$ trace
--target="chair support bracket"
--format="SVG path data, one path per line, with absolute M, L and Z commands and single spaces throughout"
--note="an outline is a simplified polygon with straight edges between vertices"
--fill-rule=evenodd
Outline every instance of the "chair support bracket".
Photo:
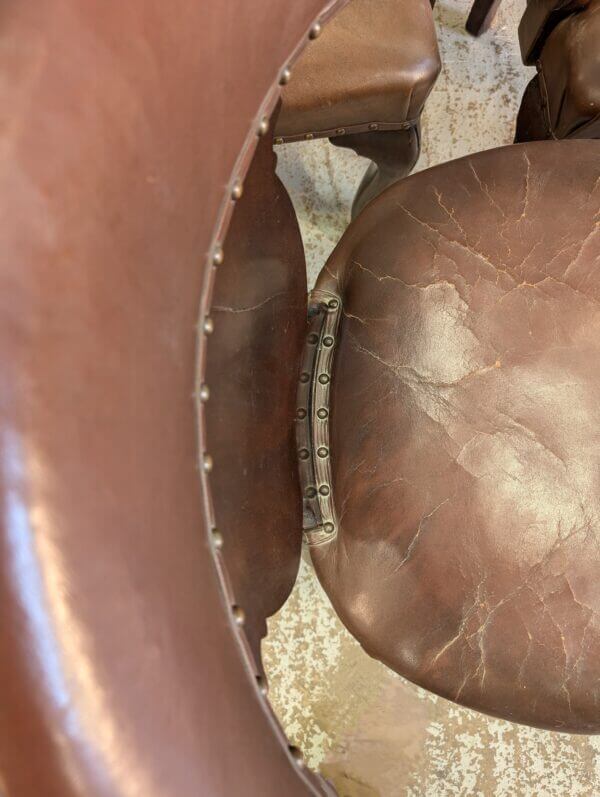
M 308 309 L 308 329 L 299 382 L 296 424 L 296 437 L 299 471 L 303 502 L 303 530 L 305 543 L 310 546 L 321 545 L 332 541 L 337 535 L 338 523 L 335 511 L 331 470 L 330 427 L 330 402 L 332 369 L 342 307 L 339 295 L 323 290 L 314 290 L 309 294 Z

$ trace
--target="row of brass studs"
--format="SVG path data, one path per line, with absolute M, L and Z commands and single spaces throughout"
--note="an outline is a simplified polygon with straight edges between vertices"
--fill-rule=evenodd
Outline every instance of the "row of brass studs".
M 347 134 L 359 134 L 366 131 L 364 125 L 354 125 L 349 128 L 341 127 L 326 131 L 318 131 L 308 132 L 302 135 L 291 136 L 287 138 L 280 136 L 274 137 L 274 145 L 280 145 L 287 142 L 291 143 L 299 141 L 303 138 L 304 140 L 309 141 L 321 137 L 326 137 L 343 136 Z M 371 122 L 365 127 L 371 132 L 378 131 L 381 127 L 383 131 L 390 130 L 395 131 L 409 128 L 412 123 L 406 122 L 396 124 Z
M 303 755 L 300 749 L 288 743 L 288 753 L 295 764 L 301 769 L 305 766 Z M 237 627 L 242 628 L 245 622 L 245 613 L 242 607 L 234 604 L 231 608 L 232 619 Z M 231 199 L 234 203 L 243 196 L 243 183 L 241 179 L 236 179 L 233 183 L 230 194 Z M 220 267 L 224 261 L 224 253 L 221 245 L 217 244 L 213 250 L 211 260 L 213 267 Z M 222 534 L 217 528 L 213 528 L 211 534 L 213 548 L 216 552 L 222 549 L 224 545 L 224 539 Z M 203 334 L 210 337 L 214 330 L 214 323 L 210 315 L 205 315 L 201 326 Z M 260 121 L 256 131 L 257 137 L 263 137 L 269 132 L 270 124 L 269 118 L 265 116 Z M 255 675 L 256 684 L 260 693 L 265 699 L 268 695 L 268 684 L 263 676 Z M 209 474 L 213 468 L 213 460 L 209 452 L 204 452 L 202 459 L 202 467 L 205 474 Z M 202 403 L 206 403 L 210 397 L 210 390 L 208 385 L 204 383 L 200 386 L 198 397 Z M 321 24 L 317 21 L 309 30 L 309 39 L 316 39 L 321 33 Z M 280 75 L 280 84 L 284 85 L 288 83 L 291 77 L 291 70 L 287 66 Z
M 234 603 L 231 607 L 231 615 L 234 623 L 239 629 L 243 628 L 246 618 L 244 608 Z M 288 751 L 295 765 L 302 769 L 305 765 L 302 750 L 288 743 Z M 220 551 L 224 545 L 224 537 L 218 528 L 214 527 L 211 531 L 212 544 L 215 551 Z M 264 699 L 268 699 L 268 684 L 265 677 L 260 675 L 255 675 L 256 686 L 260 694 Z M 220 267 L 224 261 L 223 248 L 218 244 L 213 251 L 212 260 L 213 267 Z M 207 337 L 214 332 L 214 322 L 211 316 L 206 315 L 202 323 L 202 331 Z M 206 475 L 213 470 L 213 458 L 208 452 L 204 452 L 202 459 L 202 467 Z M 243 185 L 241 181 L 235 181 L 231 193 L 231 200 L 236 201 L 243 196 Z M 208 384 L 204 383 L 199 387 L 199 398 L 202 403 L 206 403 L 210 397 L 210 390 Z M 257 130 L 257 136 L 264 136 L 269 130 L 269 119 L 264 117 Z
M 245 620 L 245 613 L 242 607 L 234 604 L 231 607 L 231 616 L 236 626 L 243 627 Z M 224 259 L 224 251 L 221 244 L 217 244 L 212 251 L 211 262 L 214 268 L 222 266 Z M 235 179 L 230 192 L 230 198 L 234 203 L 243 197 L 243 183 L 242 179 Z M 218 528 L 212 528 L 211 532 L 212 546 L 215 551 L 221 550 L 224 545 L 224 537 Z M 200 328 L 206 337 L 210 336 L 214 331 L 214 322 L 211 316 L 205 315 Z M 206 475 L 212 472 L 214 463 L 211 455 L 205 451 L 202 457 L 202 468 Z M 198 397 L 202 403 L 206 403 L 210 398 L 210 390 L 208 384 L 204 383 L 199 388 Z M 257 129 L 257 136 L 265 136 L 269 129 L 269 121 L 268 117 L 263 117 Z M 266 695 L 266 688 L 263 679 L 257 676 L 257 680 L 260 691 Z
M 338 296 L 327 291 L 315 290 L 309 296 L 307 343 L 304 352 L 297 397 L 296 434 L 300 480 L 303 497 L 303 525 L 305 542 L 311 546 L 323 544 L 332 540 L 337 532 L 337 520 L 333 501 L 329 436 L 329 399 L 335 340 L 341 312 L 341 302 Z

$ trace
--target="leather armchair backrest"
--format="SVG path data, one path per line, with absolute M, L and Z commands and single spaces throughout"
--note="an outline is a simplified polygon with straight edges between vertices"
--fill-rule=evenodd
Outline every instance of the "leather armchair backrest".
M 0 791 L 11 797 L 147 797 L 256 794 L 266 797 L 297 796 L 322 790 L 295 759 L 265 702 L 237 630 L 239 617 L 221 590 L 212 553 L 211 476 L 198 466 L 207 460 L 205 429 L 194 398 L 198 365 L 205 358 L 208 338 L 196 328 L 206 317 L 219 249 L 263 121 L 278 99 L 278 75 L 323 8 L 323 1 L 163 0 L 41 0 L 34 4 L 11 2 L 3 5 L 0 55 L 2 112 L 0 339 L 0 680 L 4 686 L 0 719 Z M 237 298 L 217 286 L 215 297 L 224 302 Z M 282 277 L 280 285 L 293 294 L 299 288 Z M 215 451 L 214 478 L 219 478 L 220 452 Z M 300 254 L 292 241 L 294 263 Z
M 523 62 L 528 65 L 535 64 L 547 37 L 558 23 L 566 17 L 583 9 L 589 4 L 589 0 L 528 0 L 527 7 L 519 24 L 519 37 Z

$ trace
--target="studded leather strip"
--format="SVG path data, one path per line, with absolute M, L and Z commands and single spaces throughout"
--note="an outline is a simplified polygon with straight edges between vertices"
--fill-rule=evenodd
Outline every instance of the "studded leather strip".
M 361 133 L 371 132 L 380 131 L 378 132 L 405 130 L 418 125 L 418 119 L 400 121 L 398 122 L 387 122 L 373 121 L 339 127 L 320 130 L 309 131 L 291 135 L 283 136 L 275 136 L 272 142 L 276 145 L 306 141 L 327 137 L 332 138 Z
M 296 427 L 296 434 L 300 479 L 303 495 L 303 525 L 305 542 L 311 546 L 324 544 L 335 538 L 338 527 L 333 497 L 331 475 L 329 431 L 330 389 L 335 346 L 341 312 L 341 299 L 335 294 L 321 290 L 314 290 L 309 294 L 308 313 L 308 331 L 299 382 Z

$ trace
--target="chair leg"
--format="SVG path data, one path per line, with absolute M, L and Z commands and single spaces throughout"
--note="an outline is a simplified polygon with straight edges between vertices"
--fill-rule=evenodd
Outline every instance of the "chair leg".
M 355 218 L 368 202 L 379 194 L 391 184 L 408 175 L 416 163 L 420 150 L 420 130 L 418 124 L 404 130 L 360 133 L 331 138 L 330 141 L 335 145 L 353 149 L 357 154 L 370 159 L 372 162 L 363 177 L 352 206 L 352 218 Z
M 466 30 L 473 36 L 478 37 L 488 30 L 498 10 L 501 0 L 474 0 L 469 16 L 466 23 Z

